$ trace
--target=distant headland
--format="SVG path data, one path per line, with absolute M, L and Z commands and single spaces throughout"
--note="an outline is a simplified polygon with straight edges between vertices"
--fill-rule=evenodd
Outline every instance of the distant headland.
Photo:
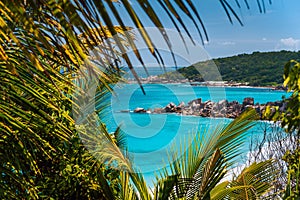
M 234 87 L 244 87 L 248 86 L 253 87 L 268 87 L 276 89 L 285 89 L 282 87 L 283 79 L 282 75 L 283 73 L 284 65 L 290 60 L 296 60 L 300 61 L 300 51 L 296 52 L 288 51 L 279 51 L 277 52 L 254 52 L 251 54 L 242 54 L 234 56 L 209 60 L 199 62 L 187 67 L 180 68 L 175 71 L 170 71 L 162 74 L 144 78 L 140 78 L 142 83 L 158 83 L 162 84 L 167 83 L 188 83 L 192 85 L 217 86 Z M 217 67 L 217 71 L 212 70 L 212 64 Z M 134 83 L 135 79 L 129 79 L 128 83 Z

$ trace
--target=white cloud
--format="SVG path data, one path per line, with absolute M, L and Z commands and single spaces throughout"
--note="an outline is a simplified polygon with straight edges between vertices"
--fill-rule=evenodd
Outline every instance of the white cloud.
M 280 42 L 284 45 L 288 47 L 298 47 L 299 44 L 300 46 L 300 41 L 299 39 L 295 39 L 291 37 L 283 39 L 280 39 Z
M 264 38 L 261 39 L 264 41 L 266 41 L 268 39 L 264 37 Z
M 221 45 L 235 45 L 237 43 L 229 41 L 224 41 L 226 42 L 222 42 Z

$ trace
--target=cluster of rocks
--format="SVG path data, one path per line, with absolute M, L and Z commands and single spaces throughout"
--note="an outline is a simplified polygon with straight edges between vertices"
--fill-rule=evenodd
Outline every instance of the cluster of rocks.
M 218 102 L 213 102 L 209 100 L 202 103 L 202 99 L 200 98 L 190 101 L 186 106 L 184 102 L 182 102 L 178 105 L 171 102 L 163 108 L 156 108 L 152 110 L 148 109 L 141 108 L 137 108 L 132 112 L 137 113 L 154 113 L 158 114 L 167 113 L 175 113 L 185 115 L 191 115 L 205 117 L 218 117 L 235 118 L 239 116 L 243 111 L 249 107 L 254 108 L 260 116 L 261 120 L 263 118 L 263 114 L 267 106 L 270 106 L 271 108 L 278 107 L 280 111 L 284 111 L 286 106 L 283 101 L 269 102 L 265 104 L 260 104 L 258 103 L 254 104 L 254 98 L 248 97 L 243 100 L 241 104 L 235 100 L 230 102 L 226 100 L 222 100 Z

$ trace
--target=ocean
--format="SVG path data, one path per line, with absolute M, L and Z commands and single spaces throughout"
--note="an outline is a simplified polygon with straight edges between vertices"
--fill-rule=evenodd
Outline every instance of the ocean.
M 233 87 L 218 87 L 192 86 L 188 84 L 144 84 L 146 95 L 143 94 L 140 88 L 137 84 L 117 84 L 114 88 L 114 95 L 109 97 L 110 105 L 108 109 L 108 113 L 105 118 L 105 122 L 109 131 L 113 132 L 119 125 L 126 138 L 129 154 L 134 163 L 134 167 L 143 173 L 148 184 L 151 185 L 154 178 L 154 173 L 165 166 L 168 161 L 168 156 L 174 151 L 178 151 L 183 142 L 187 137 L 191 137 L 197 133 L 204 134 L 206 130 L 210 130 L 219 125 L 227 125 L 232 119 L 218 118 L 205 118 L 193 116 L 185 116 L 174 114 L 140 114 L 134 113 L 120 112 L 126 110 L 133 110 L 138 107 L 149 109 L 165 107 L 168 103 L 172 102 L 178 105 L 181 102 L 187 103 L 193 99 L 200 98 L 204 101 L 211 100 L 215 102 L 225 99 L 231 101 L 235 100 L 241 103 L 245 97 L 253 97 L 256 103 L 266 103 L 270 101 L 274 101 L 281 100 L 283 96 L 289 95 L 283 91 L 277 91 L 267 88 Z M 245 157 L 249 149 L 249 145 L 251 136 L 258 136 L 262 135 L 261 123 L 266 122 L 257 122 L 256 126 L 248 131 L 249 137 L 242 149 L 243 154 L 241 156 Z

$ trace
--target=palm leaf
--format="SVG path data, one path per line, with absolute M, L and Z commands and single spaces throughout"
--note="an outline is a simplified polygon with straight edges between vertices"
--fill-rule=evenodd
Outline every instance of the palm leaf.
M 179 181 L 178 175 L 174 175 L 172 176 L 168 176 L 167 178 L 159 180 L 155 187 L 154 194 L 154 199 L 157 200 L 171 199 L 175 196 L 171 196 L 174 189 L 176 193 L 179 197 L 180 192 L 177 190 L 181 188 L 178 185 L 180 184 Z
M 119 198 L 121 200 L 136 200 L 138 199 L 138 195 L 137 197 L 136 192 L 130 183 L 129 174 L 126 172 L 121 172 L 121 190 Z
M 212 199 L 256 199 L 264 197 L 265 200 L 269 196 L 264 196 L 269 190 L 272 186 L 272 182 L 276 179 L 276 171 L 274 171 L 274 162 L 271 160 L 269 160 L 258 163 L 254 163 L 249 166 L 244 168 L 240 174 L 230 182 L 226 182 L 222 183 L 215 188 L 211 191 L 211 195 Z
M 198 134 L 193 140 L 189 139 L 190 142 L 184 142 L 180 151 L 179 152 L 179 156 L 176 152 L 171 160 L 176 160 L 172 163 L 170 160 L 170 168 L 172 175 L 170 176 L 170 172 L 166 169 L 161 172 L 160 176 L 167 181 L 167 177 L 173 177 L 173 175 L 179 175 L 178 180 L 187 180 L 177 188 L 177 191 L 181 191 L 180 194 L 176 194 L 175 185 L 169 196 L 176 196 L 178 197 L 185 196 L 190 199 L 194 198 L 196 194 L 201 199 L 209 198 L 209 193 L 218 183 L 225 174 L 226 170 L 225 169 L 231 166 L 233 161 L 240 153 L 240 148 L 243 144 L 247 135 L 247 131 L 254 125 L 252 120 L 256 118 L 256 114 L 255 110 L 251 109 L 241 115 L 236 119 L 223 128 L 224 127 L 216 127 L 214 131 L 203 133 L 205 134 Z M 185 148 L 184 144 L 191 144 Z M 182 149 L 186 149 L 185 153 Z
M 220 2 L 230 22 L 233 23 L 230 13 L 230 11 L 232 15 L 233 13 L 233 16 L 237 19 L 241 26 L 243 26 L 243 23 L 242 22 L 234 10 L 229 3 L 225 0 L 220 0 Z
M 226 173 L 226 166 L 224 156 L 218 148 L 213 155 L 211 157 L 206 163 L 203 169 L 203 172 L 199 172 L 194 176 L 194 180 L 198 182 L 201 178 L 201 182 L 197 183 L 192 183 L 192 185 L 200 185 L 196 188 L 192 189 L 193 188 L 190 189 L 188 194 L 187 195 L 188 198 L 192 199 L 194 196 L 194 194 L 197 194 L 199 199 L 209 199 L 210 197 L 210 192 L 216 185 L 224 176 Z M 189 193 L 191 194 L 189 197 Z

